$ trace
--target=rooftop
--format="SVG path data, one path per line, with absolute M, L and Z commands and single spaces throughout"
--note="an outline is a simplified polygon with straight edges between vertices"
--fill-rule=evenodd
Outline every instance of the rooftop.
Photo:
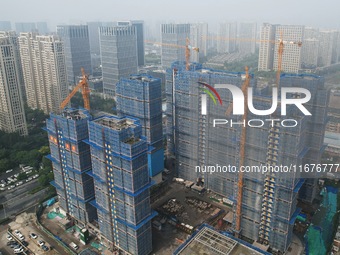
M 254 255 L 269 254 L 266 252 L 261 252 L 254 247 L 240 243 L 236 238 L 232 238 L 215 230 L 210 228 L 211 227 L 204 226 L 190 239 L 185 244 L 182 248 L 177 250 L 174 254 L 177 255 L 205 254 L 216 255 Z
M 105 117 L 101 117 L 93 121 L 95 122 L 102 125 L 103 126 L 109 127 L 111 129 L 119 131 L 132 127 L 136 127 L 136 122 L 134 119 L 126 118 L 119 118 L 115 116 L 103 116 Z
M 84 109 L 77 109 L 69 108 L 65 108 L 61 114 L 62 117 L 66 117 L 67 119 L 78 120 L 83 119 L 87 119 L 91 117 L 88 111 Z

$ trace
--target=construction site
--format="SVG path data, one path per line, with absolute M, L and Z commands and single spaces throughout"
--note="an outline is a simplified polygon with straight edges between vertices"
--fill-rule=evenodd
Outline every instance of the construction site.
M 292 107 L 287 109 L 289 115 L 300 124 L 294 128 L 283 129 L 278 123 L 272 126 L 268 125 L 258 128 L 247 128 L 241 125 L 231 127 L 227 125 L 212 127 L 213 121 L 227 115 L 238 123 L 252 118 L 265 119 L 250 113 L 244 114 L 243 119 L 224 113 L 230 111 L 225 107 L 232 104 L 232 95 L 228 90 L 216 89 L 225 108 L 209 99 L 205 116 L 201 114 L 202 104 L 202 89 L 210 84 L 232 84 L 245 90 L 248 86 L 254 88 L 256 97 L 253 103 L 256 109 L 270 109 L 270 102 L 266 95 L 270 94 L 270 87 L 256 88 L 256 79 L 248 73 L 232 73 L 203 68 L 200 64 L 191 64 L 189 71 L 182 62 L 176 62 L 167 72 L 167 83 L 166 87 L 167 103 L 167 130 L 168 154 L 176 158 L 175 170 L 178 177 L 190 181 L 203 180 L 205 188 L 233 201 L 235 213 L 232 225 L 229 230 L 239 237 L 258 242 L 279 252 L 285 252 L 291 243 L 294 223 L 301 210 L 296 206 L 298 198 L 311 202 L 315 196 L 316 180 L 312 179 L 307 180 L 298 173 L 277 173 L 265 174 L 253 173 L 241 174 L 218 172 L 212 174 L 195 171 L 196 166 L 224 165 L 229 164 L 238 167 L 246 165 L 279 165 L 300 164 L 307 159 L 311 162 L 316 162 L 320 159 L 323 140 L 323 130 L 326 119 L 325 113 L 327 98 L 327 92 L 323 87 L 323 79 L 317 76 L 309 75 L 280 75 L 279 84 L 284 87 L 295 85 L 302 87 L 308 86 L 314 98 L 309 102 L 308 109 L 318 109 L 313 114 L 313 118 L 308 118 Z M 311 140 L 308 136 L 316 124 L 321 128 L 317 131 L 313 130 L 314 144 L 309 144 Z M 279 116 L 281 112 L 277 111 L 270 117 Z
M 157 254 L 172 254 L 174 248 L 182 244 L 173 254 L 270 254 L 282 254 L 292 250 L 295 222 L 304 215 L 297 202 L 311 203 L 317 195 L 317 178 L 297 171 L 288 173 L 278 172 L 220 172 L 196 171 L 212 165 L 224 166 L 230 165 L 238 169 L 244 166 L 277 166 L 300 165 L 305 162 L 318 164 L 322 155 L 328 93 L 324 86 L 324 78 L 315 75 L 281 74 L 284 42 L 281 38 L 278 45 L 276 85 L 257 86 L 257 80 L 246 67 L 244 72 L 230 72 L 205 68 L 200 63 L 190 63 L 191 51 L 200 51 L 186 39 L 185 46 L 179 46 L 163 43 L 164 51 L 177 47 L 185 56 L 185 61 L 174 61 L 166 71 L 166 157 L 174 161 L 173 173 L 175 177 L 163 195 L 151 200 L 154 213 L 150 208 L 150 188 L 153 184 L 148 177 L 159 174 L 161 169 L 152 163 L 161 161 L 162 148 L 161 127 L 159 114 L 153 108 L 161 108 L 161 94 L 148 89 L 159 81 L 148 76 L 135 75 L 118 83 L 117 90 L 119 116 L 100 116 L 92 120 L 90 113 L 89 92 L 86 75 L 83 70 L 82 80 L 60 106 L 64 108 L 78 89 L 82 89 L 85 110 L 79 111 L 68 109 L 60 116 L 52 115 L 47 124 L 51 143 L 51 157 L 56 177 L 55 186 L 61 199 L 60 206 L 82 223 L 95 222 L 109 247 L 117 246 L 124 251 L 148 254 L 152 249 L 150 245 L 152 227 L 153 251 Z M 292 105 L 287 105 L 284 114 L 282 109 L 277 109 L 266 115 L 258 115 L 250 111 L 247 99 L 251 97 L 253 109 L 268 109 L 272 107 L 272 96 L 282 87 L 296 87 L 309 89 L 311 98 L 305 106 L 312 116 L 308 116 Z M 235 114 L 233 92 L 222 87 L 226 84 L 236 87 L 244 94 L 243 115 Z M 79 196 L 70 182 L 80 176 L 83 183 L 89 183 L 84 190 L 80 190 L 86 197 Z M 281 115 L 288 115 L 297 125 L 286 127 L 281 120 Z M 73 157 L 73 151 L 79 158 L 80 164 L 66 167 L 69 163 L 65 158 Z M 268 118 L 280 120 L 255 127 L 244 124 L 256 121 L 264 123 Z M 215 120 L 226 118 L 237 125 L 215 125 Z M 153 161 L 150 151 L 155 148 L 161 150 Z M 302 94 L 289 93 L 288 98 L 299 98 Z M 300 42 L 292 42 L 290 47 L 300 47 Z M 134 117 L 123 117 L 130 114 Z M 209 225 L 220 231 L 215 231 Z

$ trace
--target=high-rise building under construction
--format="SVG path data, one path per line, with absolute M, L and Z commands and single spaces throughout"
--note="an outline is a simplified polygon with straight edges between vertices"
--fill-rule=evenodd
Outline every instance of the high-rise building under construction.
M 52 162 L 53 166 L 54 180 L 50 183 L 56 188 L 60 207 L 81 226 L 90 226 L 105 245 L 117 247 L 126 253 L 140 255 L 148 255 L 152 250 L 152 242 L 151 219 L 157 214 L 151 210 L 150 201 L 150 188 L 152 184 L 148 170 L 148 159 L 147 155 L 148 147 L 146 139 L 142 134 L 142 127 L 139 120 L 131 117 L 103 116 L 93 119 L 88 110 L 67 108 L 59 115 L 51 114 L 47 122 L 46 130 L 48 133 L 51 153 L 48 157 Z
M 94 199 L 94 185 L 93 178 L 88 173 L 91 169 L 90 147 L 84 142 L 88 137 L 88 120 L 93 119 L 87 110 L 66 109 L 60 115 L 52 114 L 46 122 L 46 130 L 48 134 L 51 154 L 47 157 L 52 161 L 53 168 L 54 180 L 50 183 L 56 188 L 59 200 L 60 207 L 71 216 L 78 221 L 84 223 L 91 222 L 97 218 L 96 210 L 89 202 Z
M 240 170 L 240 140 L 242 129 L 242 118 L 233 115 L 225 116 L 226 109 L 233 99 L 228 89 L 216 89 L 223 102 L 223 106 L 213 100 L 208 101 L 206 114 L 202 114 L 202 103 L 205 87 L 202 83 L 211 85 L 218 84 L 229 84 L 241 87 L 244 81 L 244 73 L 231 73 L 208 69 L 204 69 L 198 64 L 192 64 L 189 71 L 185 70 L 183 63 L 175 62 L 167 72 L 166 90 L 167 104 L 167 150 L 168 156 L 174 156 L 176 160 L 176 170 L 179 177 L 190 181 L 203 180 L 205 188 L 233 201 L 236 209 L 237 203 L 241 203 L 241 212 L 240 229 L 236 229 L 237 218 L 235 214 L 231 224 L 231 229 L 239 235 L 281 251 L 286 251 L 291 243 L 294 223 L 297 216 L 301 209 L 297 208 L 297 200 L 298 196 L 310 202 L 313 198 L 315 185 L 315 179 L 306 180 L 299 172 L 285 173 L 243 173 L 242 199 L 238 199 L 239 189 L 239 173 L 225 171 L 212 173 L 204 171 L 204 167 L 213 166 L 232 166 Z M 318 162 L 321 154 L 323 133 L 325 122 L 327 102 L 327 93 L 323 86 L 323 79 L 317 76 L 307 75 L 281 75 L 280 87 L 302 87 L 310 90 L 312 97 L 306 106 L 313 116 L 305 116 L 293 105 L 287 106 L 287 116 L 297 121 L 298 125 L 293 128 L 285 128 L 278 121 L 271 125 L 266 119 L 278 119 L 280 115 L 279 109 L 269 116 L 256 116 L 249 112 L 247 118 L 265 122 L 262 127 L 248 127 L 246 134 L 244 166 L 280 166 L 297 165 L 308 162 Z M 272 100 L 268 96 L 271 92 L 271 87 L 257 88 L 255 78 L 251 76 L 250 85 L 254 91 L 253 103 L 255 109 L 270 109 Z M 228 123 L 213 126 L 214 119 L 228 119 Z M 229 124 L 233 121 L 234 125 Z
M 131 116 L 139 119 L 142 126 L 142 135 L 146 137 L 149 149 L 147 153 L 148 155 L 148 163 L 149 173 L 157 182 L 161 182 L 162 178 L 161 173 L 164 168 L 163 130 L 162 127 L 162 103 L 161 80 L 145 74 L 139 75 L 132 75 L 128 78 L 123 78 L 117 83 L 116 88 L 117 112 L 118 116 L 122 117 L 125 116 Z
M 91 174 L 94 178 L 95 190 L 95 201 L 90 202 L 97 208 L 99 229 L 102 234 L 112 244 L 122 250 L 130 254 L 147 255 L 152 251 L 152 243 L 151 220 L 155 213 L 152 212 L 150 204 L 150 188 L 151 184 L 148 171 L 147 151 L 148 147 L 145 138 L 142 137 L 142 129 L 139 120 L 129 117 L 103 116 L 89 122 L 89 142 L 91 149 L 92 170 Z

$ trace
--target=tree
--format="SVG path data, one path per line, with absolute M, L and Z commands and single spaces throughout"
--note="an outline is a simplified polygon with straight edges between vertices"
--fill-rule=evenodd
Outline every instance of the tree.
M 10 168 L 11 168 L 11 164 L 9 159 L 5 158 L 4 158 L 0 160 L 0 172 L 4 172 Z
M 27 174 L 25 173 L 20 173 L 17 178 L 19 180 L 23 180 L 27 179 Z
M 47 186 L 49 183 L 48 176 L 46 175 L 40 175 L 38 180 L 41 186 Z
M 39 153 L 42 155 L 46 155 L 50 153 L 50 151 L 49 146 L 43 146 L 39 149 Z
M 116 107 L 116 103 L 114 99 L 104 99 L 96 95 L 91 94 L 90 101 L 91 110 L 97 110 L 115 114 L 114 113 L 116 112 L 112 109 Z M 73 97 L 71 100 L 71 106 L 74 108 L 82 108 L 84 105 L 81 93 L 77 92 Z
M 48 172 L 52 170 L 52 164 L 50 160 L 45 157 L 43 157 L 42 160 L 42 165 L 44 170 L 48 171 Z

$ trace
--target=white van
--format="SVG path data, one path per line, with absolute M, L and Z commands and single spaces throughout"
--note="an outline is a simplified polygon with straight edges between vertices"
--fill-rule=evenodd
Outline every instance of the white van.
M 75 250 L 77 250 L 79 247 L 73 242 L 72 242 L 68 245 Z

